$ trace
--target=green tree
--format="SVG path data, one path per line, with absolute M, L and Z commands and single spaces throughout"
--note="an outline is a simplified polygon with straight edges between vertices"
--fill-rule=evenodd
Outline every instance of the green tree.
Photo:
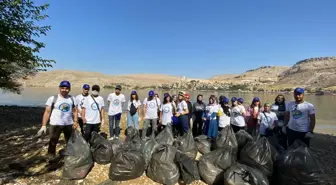
M 38 24 L 49 16 L 44 13 L 48 9 L 49 5 L 48 4 L 40 5 L 35 5 L 33 1 L 29 0 L 0 0 L 0 88 L 6 91 L 12 91 L 10 92 L 20 93 L 22 85 L 20 84 L 18 80 L 27 78 L 27 77 L 35 74 L 40 71 L 46 71 L 46 68 L 51 67 L 54 62 L 56 61 L 45 59 L 39 55 L 40 49 L 44 48 L 45 44 L 36 40 L 38 38 L 42 35 L 46 35 L 51 28 L 50 26 L 42 26 Z

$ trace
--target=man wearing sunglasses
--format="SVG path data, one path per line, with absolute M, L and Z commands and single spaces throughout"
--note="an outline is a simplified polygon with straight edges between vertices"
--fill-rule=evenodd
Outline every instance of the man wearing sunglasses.
M 285 121 L 285 125 L 287 125 L 287 130 L 285 126 L 283 132 L 287 133 L 288 139 L 288 146 L 292 145 L 296 139 L 303 141 L 309 148 L 310 140 L 313 136 L 313 131 L 315 127 L 316 120 L 315 115 L 315 110 L 314 105 L 308 102 L 304 101 L 304 89 L 302 88 L 296 88 L 294 91 L 294 97 L 295 101 L 292 101 L 287 104 L 286 108 Z

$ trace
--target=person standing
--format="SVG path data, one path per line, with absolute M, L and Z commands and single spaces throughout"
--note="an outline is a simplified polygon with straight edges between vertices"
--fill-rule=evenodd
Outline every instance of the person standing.
M 84 84 L 83 86 L 82 93 L 76 96 L 76 100 L 78 103 L 77 109 L 78 111 L 78 121 L 82 135 L 84 135 L 83 122 L 83 120 L 81 116 L 82 108 L 80 107 L 82 107 L 84 102 L 87 97 L 89 97 L 89 93 L 90 87 L 88 84 Z
M 56 153 L 56 146 L 59 140 L 60 134 L 63 132 L 66 144 L 67 144 L 72 132 L 72 129 L 76 129 L 78 126 L 78 117 L 77 108 L 76 108 L 78 104 L 75 98 L 72 97 L 69 93 L 71 89 L 71 85 L 69 81 L 62 81 L 59 86 L 59 94 L 49 97 L 46 103 L 46 107 L 43 115 L 42 122 L 42 126 L 36 135 L 40 136 L 46 132 L 46 125 L 49 119 L 50 126 L 49 131 L 50 137 L 48 149 L 48 156 L 49 160 L 54 160 Z
M 187 104 L 189 113 L 188 114 L 188 119 L 189 127 L 193 126 L 192 125 L 192 121 L 193 111 L 192 113 L 193 108 L 192 103 L 190 101 L 190 94 L 185 94 L 185 100 Z
M 211 96 L 210 96 L 209 100 L 209 104 L 206 107 L 204 116 L 203 120 L 205 121 L 204 130 L 204 134 L 208 136 L 208 138 L 209 138 L 213 139 L 217 137 L 218 133 L 218 123 L 217 116 L 218 118 L 219 107 L 216 103 L 216 101 L 215 97 Z
M 286 134 L 282 132 L 282 128 L 284 125 L 284 121 L 286 109 L 286 103 L 284 95 L 279 94 L 275 99 L 275 103 L 271 106 L 271 111 L 275 113 L 277 115 L 278 121 L 276 125 L 275 124 L 274 132 L 275 132 L 277 136 L 278 142 L 286 151 L 287 147 L 287 136 Z
M 223 98 L 220 101 L 220 107 L 219 112 L 220 112 L 224 113 L 219 117 L 219 126 L 218 131 L 220 131 L 227 126 L 231 125 L 230 124 L 231 110 L 229 106 L 229 99 L 225 97 L 221 97 Z
M 296 139 L 303 141 L 309 148 L 310 144 L 310 140 L 313 136 L 313 132 L 315 127 L 316 120 L 315 115 L 315 110 L 314 105 L 304 100 L 304 88 L 296 88 L 294 91 L 294 97 L 295 101 L 291 101 L 287 104 L 286 108 L 285 121 L 285 126 L 288 126 L 283 128 L 283 131 L 287 133 L 288 139 L 288 146 L 292 145 Z
M 159 102 L 160 102 L 155 96 L 155 94 L 153 90 L 150 90 L 148 94 L 148 97 L 144 99 L 143 105 L 144 105 L 143 109 L 144 115 L 144 126 L 142 132 L 142 138 L 144 139 L 145 137 L 150 135 L 151 134 L 147 134 L 147 130 L 150 125 L 151 125 L 152 130 L 150 133 L 158 134 L 157 133 L 157 129 L 158 115 L 157 111 L 158 113 L 160 105 Z
M 172 99 L 169 94 L 165 94 L 164 98 L 163 103 L 160 107 L 160 121 L 159 119 L 160 127 L 160 132 L 168 126 L 168 128 L 170 127 L 172 123 L 172 119 L 174 110 L 174 107 L 171 101 Z
M 141 104 L 140 99 L 139 101 L 138 95 L 136 91 L 132 91 L 131 93 L 130 100 L 128 102 L 128 112 L 127 125 L 128 127 L 132 126 L 138 130 L 139 130 L 139 122 L 141 118 L 140 116 Z
M 244 117 L 246 113 L 246 112 L 243 106 L 239 106 L 238 103 L 236 96 L 235 98 L 234 96 L 231 100 L 232 103 L 231 112 L 230 124 L 232 128 L 235 133 L 239 131 L 240 130 L 244 130 L 246 126 Z
M 195 102 L 193 106 L 193 110 L 192 112 L 195 119 L 194 118 L 192 130 L 193 134 L 194 137 L 198 137 L 196 136 L 202 135 L 203 127 L 203 117 L 202 117 L 205 112 L 206 105 L 205 104 L 203 101 L 203 95 L 199 94 L 197 97 L 197 101 Z
M 245 115 L 245 119 L 247 126 L 247 132 L 251 135 L 255 135 L 258 128 L 257 128 L 259 124 L 258 119 L 259 114 L 263 111 L 262 108 L 262 104 L 261 106 L 260 100 L 258 97 L 254 97 L 256 98 L 253 98 L 251 105 L 248 107 L 246 117 Z
M 179 102 L 177 106 L 177 110 L 176 117 L 178 117 L 180 129 L 180 135 L 183 136 L 185 132 L 186 133 L 187 133 L 189 129 L 188 115 L 189 113 L 188 106 L 185 100 L 185 92 L 181 91 L 178 95 Z
M 126 100 L 125 101 L 125 97 L 122 93 L 121 95 L 121 89 L 122 91 L 121 85 L 117 85 L 115 89 L 115 93 L 113 93 L 109 94 L 107 99 L 108 101 L 109 108 L 108 113 L 109 122 L 110 140 L 114 138 L 114 137 L 119 138 L 120 132 L 120 123 L 122 112 L 122 108 Z M 114 129 L 115 127 L 115 131 L 114 133 Z
M 100 87 L 97 85 L 93 85 L 92 88 L 92 95 L 85 99 L 85 100 L 82 106 L 82 117 L 84 125 L 84 137 L 88 142 L 91 138 L 91 133 L 95 131 L 95 132 L 99 133 L 101 125 L 104 125 L 104 117 L 105 113 L 104 108 L 104 100 L 100 95 L 99 97 Z
M 272 110 L 270 109 L 271 105 L 268 103 L 266 103 L 265 102 L 263 111 L 258 115 L 259 129 L 259 133 L 261 137 L 268 137 L 273 135 L 274 133 L 274 129 L 278 119 L 275 113 L 270 111 Z

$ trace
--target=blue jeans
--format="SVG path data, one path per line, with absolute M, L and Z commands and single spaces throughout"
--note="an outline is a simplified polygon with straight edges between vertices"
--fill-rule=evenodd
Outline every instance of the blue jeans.
M 185 132 L 186 133 L 187 133 L 189 129 L 189 125 L 190 126 L 188 119 L 190 118 L 186 115 L 183 115 L 179 116 L 180 131 L 180 135 L 183 136 Z
M 120 131 L 119 122 L 120 124 L 121 113 L 118 113 L 118 114 L 111 116 L 109 114 L 108 118 L 109 116 L 109 125 L 110 137 L 115 137 L 113 136 L 119 137 Z M 115 136 L 114 133 L 114 127 L 115 129 Z
M 128 111 L 127 122 L 127 127 L 133 126 L 134 123 L 134 126 L 138 131 L 139 127 L 138 121 L 139 115 L 138 117 L 138 112 L 136 113 L 132 116 L 131 115 Z

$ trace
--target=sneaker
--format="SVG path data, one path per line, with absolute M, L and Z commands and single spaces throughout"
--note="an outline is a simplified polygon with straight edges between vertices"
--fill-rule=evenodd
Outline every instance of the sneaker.
M 114 138 L 119 140 L 119 137 L 116 137 Z
M 109 140 L 113 140 L 114 138 L 115 137 L 110 137 Z

